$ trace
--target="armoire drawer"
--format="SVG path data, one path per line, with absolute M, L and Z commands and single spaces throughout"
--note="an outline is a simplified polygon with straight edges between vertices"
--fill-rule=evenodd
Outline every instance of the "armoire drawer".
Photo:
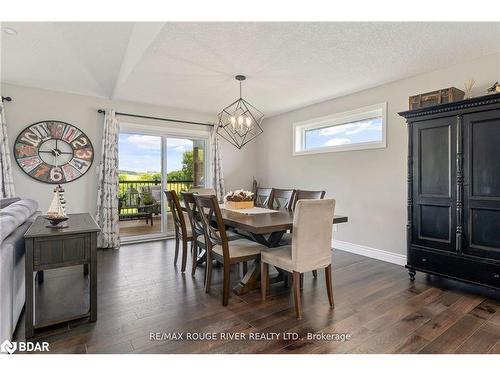
M 477 261 L 468 257 L 460 255 L 436 252 L 413 248 L 411 248 L 408 255 L 408 265 L 417 269 L 462 280 L 495 287 L 500 289 L 500 262 L 497 264 Z

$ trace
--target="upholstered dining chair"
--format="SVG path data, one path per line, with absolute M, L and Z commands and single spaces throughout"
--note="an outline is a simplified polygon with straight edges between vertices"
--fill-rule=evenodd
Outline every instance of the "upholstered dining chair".
M 267 248 L 265 246 L 244 238 L 237 239 L 233 241 L 228 241 L 228 237 L 222 217 L 219 205 L 215 196 L 194 195 L 198 210 L 201 214 L 202 221 L 205 235 L 205 242 L 207 249 L 207 263 L 205 289 L 206 293 L 210 291 L 212 275 L 212 260 L 214 259 L 223 264 L 223 306 L 227 306 L 230 292 L 230 269 L 231 265 L 252 260 L 259 260 L 261 251 Z M 215 227 L 211 224 L 215 221 Z
M 265 188 L 257 187 L 254 197 L 254 202 L 255 206 L 259 207 L 270 208 L 270 207 L 272 200 L 273 189 L 271 188 Z
M 174 264 L 177 264 L 179 252 L 179 243 L 182 242 L 182 249 L 181 272 L 185 272 L 187 260 L 187 252 L 188 242 L 191 241 L 191 249 L 193 249 L 194 245 L 191 226 L 185 215 L 183 213 L 176 191 L 172 190 L 169 191 L 165 190 L 164 192 L 166 196 L 167 202 L 171 212 L 175 230 L 175 253 Z
M 323 199 L 326 193 L 325 191 L 319 191 L 299 190 L 295 190 L 295 192 L 292 203 L 291 208 L 294 212 L 298 200 L 307 199 Z M 285 245 L 290 245 L 292 240 L 292 233 L 285 233 L 281 239 L 281 243 Z M 314 277 L 317 278 L 317 269 L 312 271 Z
M 216 193 L 215 189 L 211 188 L 192 188 L 188 191 L 191 193 L 202 195 L 216 195 Z
M 269 203 L 270 208 L 277 210 L 281 209 L 285 209 L 292 210 L 292 206 L 294 201 L 295 191 L 294 189 L 282 189 L 272 188 L 272 194 L 270 204 Z
M 331 273 L 331 259 L 332 225 L 334 215 L 335 199 L 298 200 L 294 212 L 292 237 L 292 245 L 263 250 L 261 254 L 261 294 L 262 300 L 266 299 L 268 284 L 268 266 L 272 265 L 289 272 L 293 277 L 293 291 L 296 315 L 298 319 L 302 319 L 300 293 L 300 278 L 303 273 L 321 268 L 325 270 L 326 289 L 330 306 L 334 307 Z

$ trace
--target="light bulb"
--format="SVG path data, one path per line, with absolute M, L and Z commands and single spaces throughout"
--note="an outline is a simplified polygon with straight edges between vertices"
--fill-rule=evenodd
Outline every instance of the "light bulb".
M 241 125 L 243 124 L 244 120 L 243 116 L 239 115 L 241 116 L 238 116 L 238 124 Z
M 252 122 L 252 119 L 249 115 L 246 119 L 246 126 L 249 128 L 251 126 Z
M 233 116 L 230 117 L 230 122 L 233 128 L 235 127 L 236 122 L 236 118 Z

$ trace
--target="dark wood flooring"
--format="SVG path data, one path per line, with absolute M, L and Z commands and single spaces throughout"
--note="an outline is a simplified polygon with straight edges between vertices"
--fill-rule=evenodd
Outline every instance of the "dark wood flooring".
M 98 251 L 98 320 L 93 324 L 80 320 L 37 331 L 33 341 L 49 341 L 51 353 L 418 353 L 500 353 L 500 298 L 499 293 L 461 283 L 417 273 L 416 281 L 411 283 L 403 267 L 336 250 L 333 254 L 333 275 L 335 310 L 329 308 L 323 272 L 315 280 L 310 273 L 306 274 L 303 291 L 303 321 L 295 320 L 291 291 L 281 283 L 271 286 L 268 300 L 261 303 L 259 289 L 240 297 L 232 295 L 228 307 L 221 306 L 222 268 L 215 268 L 211 294 L 205 294 L 203 287 L 204 268 L 199 268 L 195 278 L 173 266 L 173 240 L 123 246 L 120 251 Z M 38 316 L 49 319 L 71 312 L 78 313 L 87 308 L 84 297 L 88 287 L 88 279 L 83 277 L 81 266 L 46 272 L 44 283 L 37 287 Z M 235 333 L 273 333 L 293 332 L 298 334 L 298 339 L 279 338 L 271 340 L 150 341 L 150 332 Z M 351 339 L 346 341 L 307 340 L 307 333 L 350 333 Z M 24 340 L 24 319 L 21 318 L 14 339 Z M 232 274 L 233 284 L 239 279 L 236 267 Z

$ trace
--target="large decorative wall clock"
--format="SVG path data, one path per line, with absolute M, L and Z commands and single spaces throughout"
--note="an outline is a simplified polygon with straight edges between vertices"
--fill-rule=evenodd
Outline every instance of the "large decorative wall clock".
M 93 147 L 88 136 L 75 126 L 61 121 L 42 121 L 29 126 L 18 135 L 14 147 L 15 159 L 22 170 L 33 178 L 42 182 L 53 184 L 67 183 L 77 179 L 85 174 L 91 167 L 94 155 Z

